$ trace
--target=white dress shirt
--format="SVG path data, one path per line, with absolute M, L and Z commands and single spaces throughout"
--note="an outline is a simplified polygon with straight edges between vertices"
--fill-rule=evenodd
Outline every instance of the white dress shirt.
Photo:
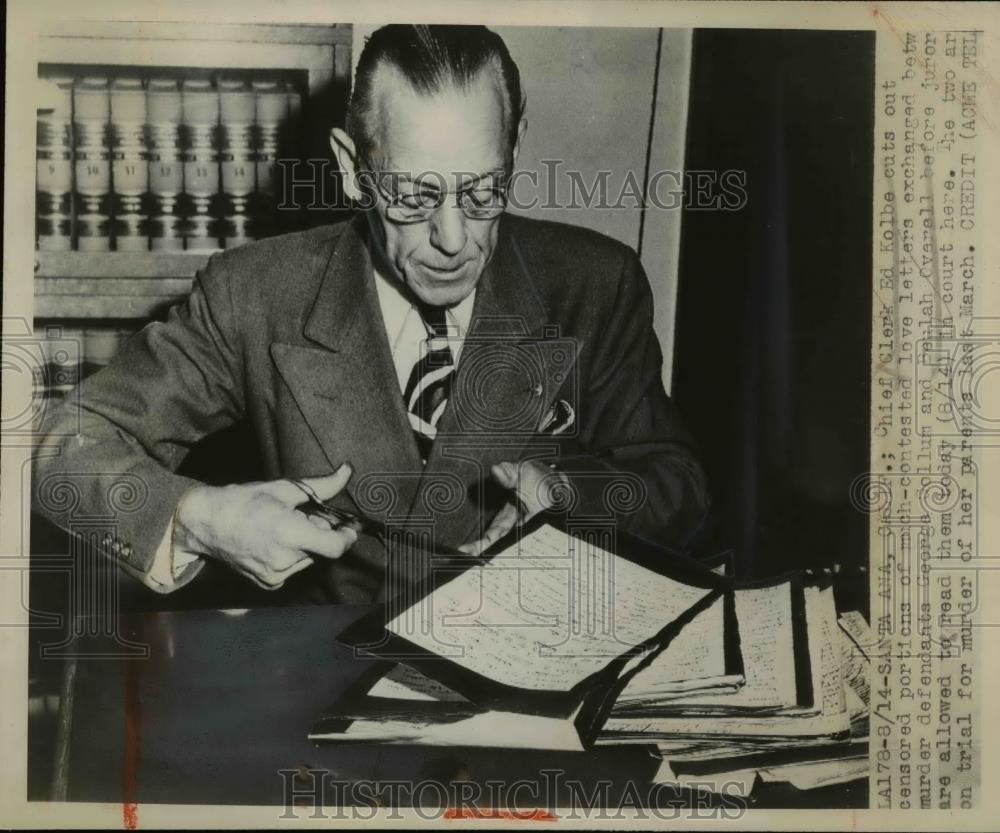
M 401 392 L 405 388 L 414 364 L 422 357 L 428 332 L 417 309 L 405 294 L 397 281 L 387 277 L 375 269 L 375 281 L 380 308 Z M 158 548 L 146 580 L 147 585 L 158 592 L 165 593 L 175 589 L 179 576 L 194 562 L 200 562 L 192 567 L 186 579 L 190 580 L 200 569 L 201 555 L 183 550 L 172 543 L 176 517 L 170 523 Z M 446 312 L 449 335 L 448 339 L 454 361 L 457 365 L 471 319 L 475 296 L 475 290 L 467 298 Z
M 405 390 L 406 385 L 413 367 L 423 354 L 428 332 L 417 309 L 402 291 L 397 281 L 384 277 L 376 270 L 376 287 L 383 319 L 393 358 L 401 391 Z M 458 362 L 465 336 L 471 320 L 475 296 L 475 291 L 457 305 L 445 311 L 448 328 L 448 342 L 452 352 L 454 363 Z

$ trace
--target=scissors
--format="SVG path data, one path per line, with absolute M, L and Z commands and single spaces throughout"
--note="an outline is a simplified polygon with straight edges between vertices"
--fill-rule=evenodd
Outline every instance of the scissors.
M 342 509 L 333 507 L 322 499 L 308 483 L 298 479 L 290 479 L 290 482 L 306 495 L 309 500 L 298 508 L 305 514 L 321 518 L 329 524 L 332 530 L 338 530 L 344 528 L 350 528 L 359 533 L 363 532 L 377 536 L 384 537 L 386 530 L 385 525 L 377 520 L 361 516 Z
M 364 533 L 388 541 L 388 528 L 384 522 L 334 507 L 322 500 L 312 487 L 301 479 L 288 480 L 307 496 L 308 501 L 297 508 L 308 515 L 319 517 L 328 523 L 333 531 L 349 527 L 359 534 Z M 473 558 L 457 548 L 438 544 L 434 548 L 435 554 L 465 560 Z

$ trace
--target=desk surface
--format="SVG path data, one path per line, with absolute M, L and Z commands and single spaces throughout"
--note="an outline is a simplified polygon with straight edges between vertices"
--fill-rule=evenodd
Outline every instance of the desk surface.
M 581 753 L 361 745 L 313 745 L 306 735 L 321 713 L 369 664 L 335 642 L 334 636 L 369 609 L 360 607 L 305 606 L 253 609 L 237 617 L 221 611 L 160 612 L 120 617 L 118 632 L 128 640 L 150 646 L 146 659 L 125 659 L 111 636 L 81 638 L 77 648 L 106 657 L 78 660 L 71 737 L 68 798 L 74 801 L 283 805 L 285 780 L 278 771 L 303 767 L 326 770 L 345 780 L 371 779 L 377 781 L 463 778 L 474 782 L 527 780 L 544 785 L 543 769 L 553 768 L 589 787 L 604 779 L 614 785 L 608 799 L 617 807 L 628 781 L 648 786 L 658 764 L 646 747 L 608 748 Z M 867 806 L 867 787 L 855 785 L 801 793 L 772 789 L 754 800 L 772 806 Z M 658 803 L 670 802 L 671 791 L 657 791 Z M 526 806 L 539 806 L 525 789 Z

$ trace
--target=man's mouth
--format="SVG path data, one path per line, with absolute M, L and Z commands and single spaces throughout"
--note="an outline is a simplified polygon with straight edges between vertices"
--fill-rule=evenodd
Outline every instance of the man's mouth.
M 467 264 L 467 260 L 454 266 L 444 267 L 440 267 L 425 263 L 422 264 L 423 268 L 435 276 L 444 278 L 453 277 L 463 270 Z

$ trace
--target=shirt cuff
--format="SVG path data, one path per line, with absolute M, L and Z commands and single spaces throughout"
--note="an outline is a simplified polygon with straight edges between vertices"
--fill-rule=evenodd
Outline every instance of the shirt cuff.
M 157 549 L 151 566 L 146 576 L 146 584 L 158 592 L 165 593 L 175 590 L 187 583 L 198 573 L 203 565 L 203 559 L 197 554 L 180 548 L 174 544 L 174 532 L 177 518 L 173 516 Z

